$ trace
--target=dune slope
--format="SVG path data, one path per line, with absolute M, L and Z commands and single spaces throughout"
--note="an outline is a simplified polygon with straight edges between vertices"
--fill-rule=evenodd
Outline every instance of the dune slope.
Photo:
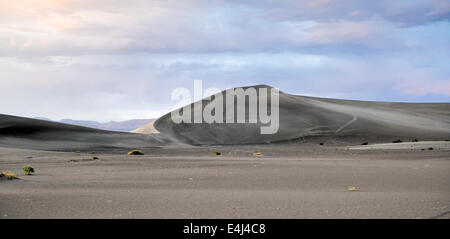
M 131 131 L 133 133 L 151 134 L 159 134 L 159 133 L 154 127 L 154 121 L 151 122 L 145 125 Z
M 52 150 L 93 149 L 106 148 L 104 149 L 147 147 L 165 145 L 170 141 L 161 136 L 156 136 L 137 134 L 108 131 L 66 124 L 48 121 L 0 114 L 0 146 L 5 147 L 25 148 L 34 149 Z

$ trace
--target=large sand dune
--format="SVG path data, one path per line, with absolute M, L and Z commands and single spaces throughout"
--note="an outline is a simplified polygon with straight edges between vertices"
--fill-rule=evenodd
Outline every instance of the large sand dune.
M 190 144 L 251 144 L 283 141 L 308 138 L 316 140 L 355 143 L 368 142 L 390 142 L 397 139 L 406 140 L 418 139 L 423 140 L 443 140 L 450 137 L 450 103 L 403 103 L 375 102 L 329 99 L 293 95 L 280 92 L 279 103 L 280 126 L 278 133 L 271 135 L 260 135 L 261 124 L 223 124 L 218 123 L 210 124 L 186 123 L 176 124 L 172 121 L 170 113 L 165 115 L 154 122 L 154 127 L 160 132 Z M 225 114 L 230 108 L 224 104 Z M 203 100 L 203 108 L 209 101 Z M 267 86 L 254 86 L 257 88 L 264 87 L 271 88 Z M 247 119 L 249 114 L 247 109 L 246 114 Z

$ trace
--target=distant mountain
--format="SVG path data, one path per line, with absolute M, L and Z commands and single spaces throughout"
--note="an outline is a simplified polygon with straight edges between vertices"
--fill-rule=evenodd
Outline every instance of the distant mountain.
M 129 132 L 145 125 L 155 120 L 153 119 L 135 119 L 123 121 L 112 121 L 103 123 L 95 121 L 81 120 L 63 119 L 56 122 L 87 127 L 106 130 L 114 131 Z M 34 119 L 44 120 L 49 121 L 54 121 L 50 119 L 43 117 L 34 117 Z

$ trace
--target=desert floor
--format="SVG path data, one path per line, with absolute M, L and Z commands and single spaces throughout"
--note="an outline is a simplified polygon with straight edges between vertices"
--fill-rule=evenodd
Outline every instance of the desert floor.
M 0 218 L 450 218 L 450 142 L 431 142 L 397 147 L 370 146 L 366 147 L 356 147 L 277 144 L 273 145 L 145 148 L 143 156 L 128 156 L 125 151 L 93 152 L 60 152 L 5 148 L 0 148 L 0 169 L 16 173 L 20 180 L 0 180 Z M 34 165 L 36 172 L 33 176 L 23 176 L 22 167 L 28 164 Z M 434 146 L 434 150 L 421 150 L 428 145 Z M 262 156 L 254 157 L 253 152 L 262 152 Z M 215 151 L 222 152 L 221 156 L 212 156 Z M 92 160 L 93 155 L 100 159 Z

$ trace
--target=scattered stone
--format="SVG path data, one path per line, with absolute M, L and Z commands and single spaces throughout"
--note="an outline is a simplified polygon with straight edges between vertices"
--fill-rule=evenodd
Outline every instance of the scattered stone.
M 68 161 L 70 162 L 78 162 L 91 161 L 98 160 L 98 157 L 94 157 L 92 158 L 76 159 L 72 159 Z

